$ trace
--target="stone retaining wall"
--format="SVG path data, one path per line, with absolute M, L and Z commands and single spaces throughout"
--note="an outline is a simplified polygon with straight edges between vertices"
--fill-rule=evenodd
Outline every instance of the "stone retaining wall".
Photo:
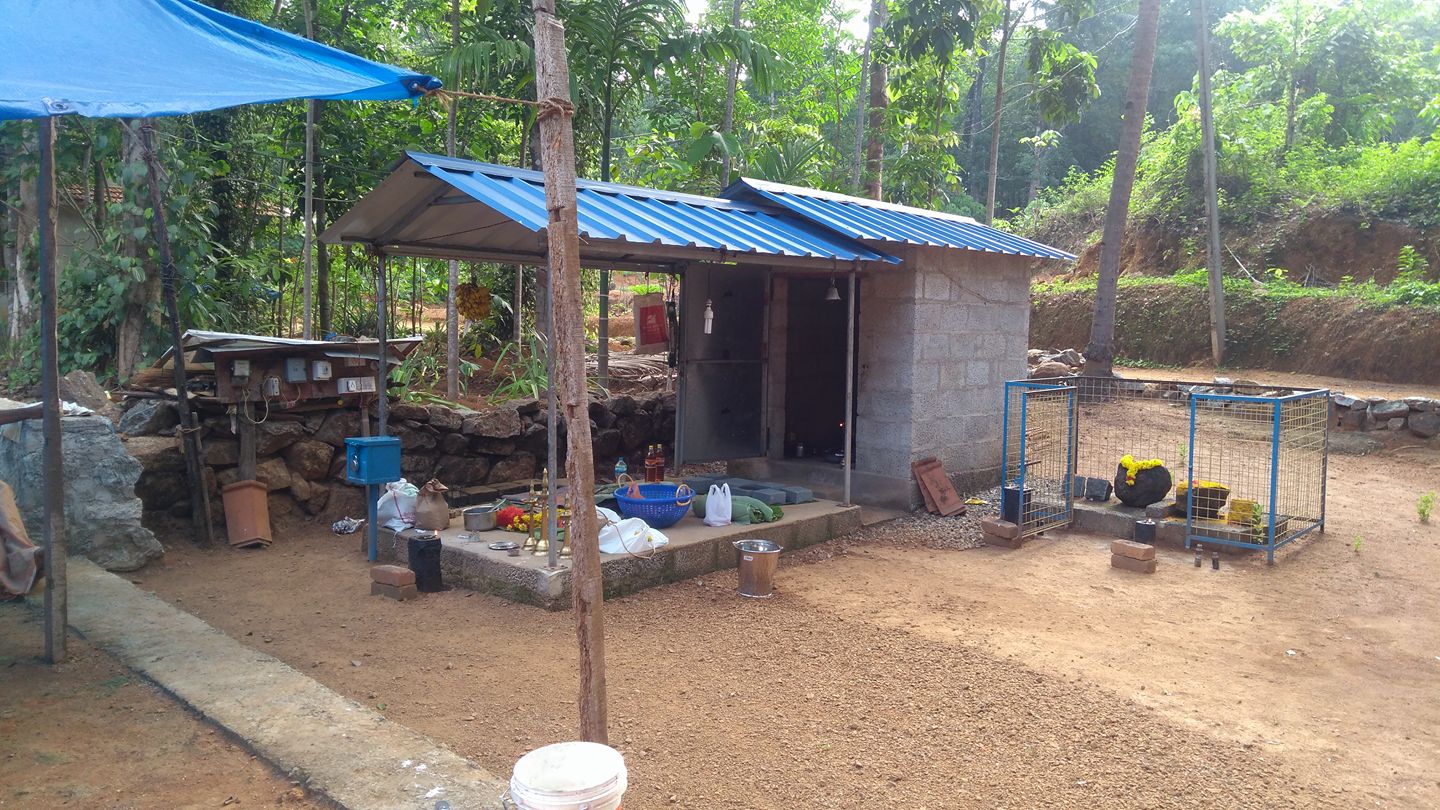
M 433 405 L 394 403 L 389 410 L 389 432 L 401 440 L 403 476 L 418 485 L 433 477 L 454 488 L 530 479 L 539 476 L 546 460 L 547 415 L 540 401 L 518 400 L 484 412 Z M 269 488 L 272 519 L 293 515 L 363 515 L 362 490 L 344 482 L 344 439 L 360 435 L 359 414 L 353 410 L 336 409 L 299 414 L 273 413 L 256 425 L 257 464 L 255 476 Z M 178 441 L 174 436 L 173 406 L 148 400 L 132 407 L 121 420 L 121 431 L 129 430 L 125 446 L 145 468 L 135 488 L 147 511 L 165 510 L 182 517 L 189 515 L 188 493 Z M 647 444 L 672 444 L 675 424 L 675 398 L 673 392 L 642 397 L 620 396 L 590 402 L 590 420 L 597 470 L 607 475 L 622 454 L 632 469 L 639 471 Z M 239 443 L 227 415 L 211 415 L 202 420 L 205 461 L 215 489 L 238 480 Z M 565 456 L 565 423 L 559 426 L 561 464 Z

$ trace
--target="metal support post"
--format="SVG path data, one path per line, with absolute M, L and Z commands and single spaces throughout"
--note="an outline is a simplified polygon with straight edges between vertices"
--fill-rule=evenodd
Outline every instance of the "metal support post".
M 843 459 L 843 505 L 848 506 L 852 505 L 852 477 L 854 446 L 854 414 L 855 410 L 854 395 L 855 343 L 857 283 L 857 275 L 853 266 L 848 277 L 846 369 L 845 425 Z
M 387 436 L 388 402 L 388 371 L 387 318 L 387 299 L 386 284 L 387 262 L 385 253 L 378 253 L 376 297 L 377 317 L 377 398 L 378 436 Z

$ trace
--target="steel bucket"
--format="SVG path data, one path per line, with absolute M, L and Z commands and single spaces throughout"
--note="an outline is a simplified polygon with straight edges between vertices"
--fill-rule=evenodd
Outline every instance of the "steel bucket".
M 463 512 L 463 523 L 465 531 L 472 532 L 488 531 L 496 528 L 496 513 L 499 507 L 497 503 L 466 508 Z
M 768 598 L 772 595 L 774 574 L 777 568 L 781 549 L 779 545 L 771 541 L 755 539 L 734 541 L 737 556 L 738 578 L 739 585 L 738 591 L 741 596 L 752 598 Z

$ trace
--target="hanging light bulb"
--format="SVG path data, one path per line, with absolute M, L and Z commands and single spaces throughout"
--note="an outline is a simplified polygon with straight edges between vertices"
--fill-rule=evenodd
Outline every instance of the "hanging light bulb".
M 707 299 L 705 304 L 704 313 L 703 333 L 707 335 L 712 333 L 714 314 L 711 299 Z
M 835 283 L 833 274 L 830 279 L 830 284 L 823 300 L 830 302 L 841 301 L 841 295 Z

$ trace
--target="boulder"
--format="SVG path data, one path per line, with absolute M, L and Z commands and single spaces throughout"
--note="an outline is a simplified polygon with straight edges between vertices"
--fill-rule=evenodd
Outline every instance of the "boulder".
M 1404 400 L 1411 410 L 1423 412 L 1440 410 L 1440 401 L 1423 397 L 1409 397 Z
M 323 511 L 328 503 L 331 495 L 330 487 L 323 483 L 314 483 L 297 478 L 291 481 L 290 494 L 306 513 L 310 515 L 316 515 Z
M 256 479 L 265 485 L 268 491 L 273 492 L 286 489 L 291 485 L 292 476 L 283 459 L 279 457 L 269 457 L 258 461 L 256 467 Z
M 140 523 L 144 505 L 136 493 L 136 484 L 143 471 L 141 462 L 127 451 L 108 418 L 99 415 L 61 418 L 64 471 L 64 509 L 70 553 L 83 555 L 111 571 L 130 571 L 162 556 L 165 551 L 154 535 Z M 0 427 L 0 478 L 12 485 L 22 518 L 28 526 L 38 529 L 42 524 L 45 486 L 42 453 L 42 433 L 40 420 L 30 420 Z
M 429 417 L 428 422 L 438 430 L 456 432 L 462 429 L 462 415 L 455 410 L 436 404 L 427 406 Z
M 137 480 L 134 489 L 135 495 L 142 501 L 144 511 L 156 511 L 163 510 L 181 501 L 188 503 L 189 491 L 184 472 L 162 471 L 153 473 L 147 472 L 141 474 Z
M 535 477 L 537 466 L 537 460 L 535 455 L 527 452 L 518 452 L 496 462 L 488 472 L 486 483 L 501 483 L 520 480 L 525 480 Z
M 444 455 L 465 455 L 469 449 L 470 441 L 463 435 L 459 433 L 444 433 L 439 437 L 438 444 L 439 452 Z
M 495 456 L 507 456 L 514 453 L 517 449 L 517 442 L 513 439 L 497 439 L 481 436 L 474 436 L 469 441 L 469 452 Z
M 450 487 L 467 487 L 485 482 L 491 467 L 489 459 L 483 456 L 468 456 L 446 455 L 440 457 L 434 469 L 433 477 Z
M 1377 420 L 1386 420 L 1394 418 L 1403 418 L 1409 413 L 1410 407 L 1402 400 L 1386 400 L 1369 405 L 1369 409 L 1372 416 Z
M 179 417 L 173 403 L 162 400 L 140 400 L 123 414 L 119 422 L 119 431 L 130 436 L 147 436 L 169 431 L 178 425 Z
M 1364 429 L 1367 415 L 1365 411 L 1359 410 L 1339 409 L 1336 413 L 1336 427 L 1341 430 L 1346 431 L 1356 431 Z
M 309 481 L 320 480 L 328 476 L 335 451 L 329 444 L 313 439 L 302 439 L 286 448 L 283 455 L 286 464 L 294 475 Z
M 325 411 L 316 411 L 304 414 L 301 419 L 301 423 L 304 429 L 308 433 L 313 434 L 318 431 L 323 424 L 327 415 Z
M 471 414 L 464 417 L 461 429 L 465 435 L 499 439 L 511 438 L 520 435 L 523 429 L 519 410 L 508 407 L 503 407 L 488 412 Z
M 629 415 L 635 412 L 639 405 L 633 397 L 626 395 L 622 395 L 614 397 L 607 401 L 607 406 L 610 411 L 616 415 L 621 417 Z
M 617 457 L 624 449 L 622 445 L 623 439 L 620 431 L 613 429 L 602 429 L 594 434 L 592 443 L 593 455 L 596 460 L 597 465 L 612 457 Z
M 1136 475 L 1134 484 L 1127 484 L 1127 471 L 1123 465 L 1117 465 L 1117 472 L 1114 482 L 1114 496 L 1127 506 L 1142 508 L 1163 500 L 1170 491 L 1172 484 L 1171 473 L 1164 467 L 1154 467 L 1138 471 Z
M 112 403 L 107 393 L 91 372 L 77 369 L 61 377 L 58 382 L 58 393 L 61 400 L 75 403 L 104 415 L 109 415 L 113 409 Z
M 596 424 L 597 428 L 602 429 L 612 427 L 616 418 L 614 414 L 606 407 L 604 402 L 597 400 L 590 400 L 588 408 L 589 418 Z
M 1404 429 L 1407 420 L 1405 418 L 1395 417 L 1387 420 L 1388 429 L 1395 431 Z
M 1031 348 L 1027 352 L 1027 360 L 1028 364 L 1033 365 L 1040 363 L 1046 354 L 1044 350 Z
M 256 440 L 256 456 L 268 456 L 276 454 L 296 441 L 306 436 L 303 426 L 298 421 L 282 421 L 268 419 L 255 426 Z
M 123 442 L 124 451 L 138 462 L 143 473 L 185 472 L 185 463 L 179 439 L 175 437 L 151 436 L 131 437 Z
M 519 444 L 522 451 L 529 452 L 537 456 L 544 456 L 547 452 L 548 439 L 546 426 L 537 424 L 531 424 L 525 430 Z
M 1440 433 L 1440 411 L 1430 410 L 1413 412 L 1409 415 L 1407 427 L 1411 433 L 1422 438 L 1431 438 Z
M 530 416 L 539 412 L 542 407 L 540 400 L 535 398 L 522 398 L 508 401 L 502 405 L 501 410 L 514 410 L 521 416 Z
M 422 484 L 432 476 L 435 468 L 435 458 L 432 454 L 423 452 L 415 453 L 403 453 L 401 459 L 401 471 L 403 476 L 418 485 Z
M 430 417 L 429 407 L 420 404 L 404 402 L 398 402 L 389 406 L 388 417 L 391 421 L 411 420 L 419 422 L 427 422 Z
M 1073 367 L 1082 366 L 1085 362 L 1084 356 L 1072 348 L 1063 351 L 1056 355 L 1054 359 L 1067 365 Z
M 1331 396 L 1332 401 L 1337 408 L 1352 409 L 1359 407 L 1363 409 L 1368 408 L 1368 403 L 1353 397 L 1348 396 L 1342 393 L 1336 393 Z
M 436 436 L 421 425 L 412 421 L 408 424 L 400 424 L 392 425 L 389 433 L 399 439 L 402 451 L 410 451 L 432 449 L 436 446 L 437 442 Z
M 315 432 L 313 438 L 336 448 L 343 448 L 345 438 L 360 436 L 360 416 L 358 412 L 351 410 L 334 410 L 329 412 L 321 425 Z
M 1071 375 L 1071 370 L 1069 366 L 1063 363 L 1056 361 L 1048 361 L 1038 365 L 1036 368 L 1031 371 L 1029 377 L 1033 379 L 1059 377 Z
M 643 420 L 635 418 L 624 418 L 617 422 L 618 431 L 620 435 L 622 448 L 626 450 L 632 450 L 645 444 L 650 437 L 650 427 L 648 418 Z
M 211 466 L 228 466 L 238 464 L 239 456 L 239 441 L 234 439 L 212 439 L 204 441 L 204 450 L 203 459 L 205 464 Z

